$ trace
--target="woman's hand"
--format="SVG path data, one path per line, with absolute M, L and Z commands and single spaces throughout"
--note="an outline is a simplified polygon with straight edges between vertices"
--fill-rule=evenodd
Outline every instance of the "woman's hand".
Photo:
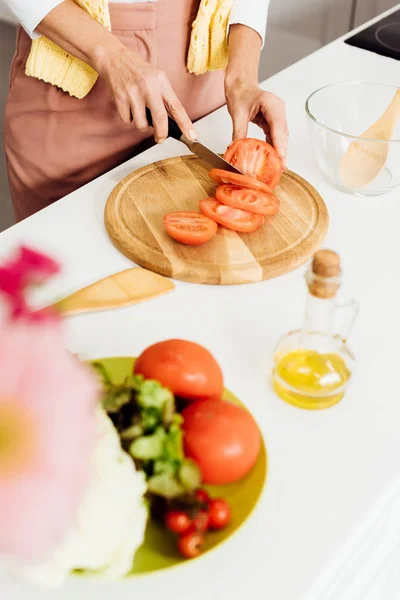
M 260 35 L 252 29 L 243 25 L 235 24 L 230 27 L 229 40 L 229 60 L 225 80 L 225 91 L 228 109 L 233 121 L 233 140 L 247 137 L 248 126 L 251 121 L 256 124 L 264 131 L 267 141 L 273 145 L 282 158 L 285 168 L 288 142 L 288 127 L 286 119 L 284 102 L 272 93 L 261 90 L 258 86 L 258 68 L 262 41 Z
M 288 139 L 288 127 L 285 112 L 285 105 L 283 101 L 272 93 L 261 90 L 257 84 L 244 81 L 236 80 L 231 83 L 227 80 L 225 84 L 225 90 L 228 110 L 232 118 L 233 126 L 233 140 L 247 137 L 248 127 L 249 123 L 252 122 L 259 126 L 264 132 L 266 137 L 266 141 L 273 145 L 281 157 L 285 166 L 285 158 L 287 153 Z
M 126 123 L 131 123 L 141 131 L 146 131 L 149 127 L 144 109 L 148 106 L 152 114 L 156 142 L 161 142 L 168 136 L 168 114 L 175 120 L 186 137 L 190 139 L 196 138 L 192 123 L 181 103 L 174 92 L 165 73 L 153 67 L 124 45 L 110 32 L 83 10 L 72 0 L 64 0 L 48 14 L 37 27 L 37 31 L 50 39 L 72 55 L 88 63 L 105 79 L 114 98 L 121 118 Z
M 126 123 L 131 123 L 141 131 L 146 131 L 149 127 L 145 112 L 146 106 L 151 110 L 155 135 L 155 140 L 159 143 L 163 142 L 168 134 L 168 114 L 174 119 L 185 136 L 193 141 L 196 137 L 193 125 L 184 108 L 174 91 L 165 73 L 161 70 L 155 68 L 141 58 L 131 50 L 122 45 L 117 51 L 107 53 L 101 61 L 96 65 L 100 75 L 107 83 L 115 102 L 122 121 Z

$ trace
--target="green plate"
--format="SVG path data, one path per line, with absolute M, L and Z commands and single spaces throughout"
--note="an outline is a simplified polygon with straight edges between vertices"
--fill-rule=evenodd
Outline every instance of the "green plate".
M 262 439 L 261 450 L 256 465 L 246 477 L 237 483 L 223 486 L 204 486 L 212 497 L 224 497 L 229 503 L 232 510 L 232 521 L 226 529 L 218 532 L 210 532 L 206 534 L 206 541 L 204 552 L 209 551 L 228 539 L 245 521 L 255 507 L 265 484 L 267 473 L 267 456 L 264 442 Z M 146 574 L 159 570 L 172 567 L 187 562 L 178 555 L 176 544 L 176 538 L 152 520 L 148 521 L 144 543 L 136 554 L 131 575 L 134 576 Z M 114 381 L 122 382 L 126 375 L 132 372 L 134 358 L 124 357 L 100 359 Z M 225 390 L 224 399 L 238 405 L 244 406 L 234 395 Z

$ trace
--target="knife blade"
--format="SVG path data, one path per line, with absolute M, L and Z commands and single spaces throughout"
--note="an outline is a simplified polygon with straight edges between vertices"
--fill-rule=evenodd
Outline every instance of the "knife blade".
M 168 117 L 168 136 L 186 145 L 191 152 L 208 163 L 214 168 L 221 169 L 235 173 L 242 174 L 242 172 L 225 160 L 219 155 L 207 147 L 202 144 L 197 140 L 192 141 L 185 137 L 176 122 L 170 117 Z M 152 116 L 150 110 L 146 106 L 146 114 L 149 125 L 153 126 Z
M 208 163 L 214 168 L 223 170 L 235 173 L 242 174 L 238 169 L 225 160 L 219 155 L 215 153 L 211 150 L 202 144 L 198 141 L 192 141 L 187 139 L 183 134 L 180 138 L 180 141 L 184 143 L 189 149 L 193 153 Z

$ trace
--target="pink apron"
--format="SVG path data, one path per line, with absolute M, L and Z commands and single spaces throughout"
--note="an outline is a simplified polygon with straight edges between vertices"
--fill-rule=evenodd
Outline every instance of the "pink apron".
M 11 194 L 17 220 L 22 220 L 132 157 L 149 145 L 149 133 L 142 133 L 121 121 L 105 82 L 99 79 L 86 98 L 79 100 L 48 84 L 26 76 L 24 72 L 31 40 L 20 26 L 17 35 L 17 46 L 11 69 L 10 88 L 6 110 L 4 136 Z M 143 58 L 166 72 L 177 95 L 181 100 L 192 120 L 196 120 L 225 104 L 222 72 L 210 73 L 200 76 L 191 75 L 185 67 L 192 23 L 199 5 L 199 0 L 159 0 L 154 3 L 110 4 L 113 33 Z

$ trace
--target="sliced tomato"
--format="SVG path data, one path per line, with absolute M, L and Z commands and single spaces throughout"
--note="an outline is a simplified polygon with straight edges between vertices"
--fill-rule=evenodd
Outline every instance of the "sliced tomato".
M 283 169 L 282 160 L 274 148 L 266 142 L 261 140 L 250 138 L 233 141 L 224 153 L 224 159 L 244 173 L 263 182 L 273 189 L 279 182 Z
M 268 194 L 259 190 L 251 190 L 247 188 L 240 187 L 229 184 L 225 184 L 218 187 L 216 191 L 216 199 L 224 205 L 249 211 L 257 214 L 268 215 L 273 215 L 278 212 L 280 204 L 279 199 L 272 193 Z
M 203 214 L 227 228 L 238 232 L 249 233 L 256 231 L 262 224 L 264 220 L 264 216 L 236 208 L 226 206 L 220 203 L 214 198 L 208 198 L 200 201 L 200 209 Z
M 272 189 L 262 182 L 255 178 L 251 177 L 247 175 L 243 175 L 219 169 L 212 169 L 209 174 L 214 181 L 219 184 L 231 184 L 252 189 L 263 191 L 266 193 L 271 193 Z
M 164 225 L 167 232 L 172 238 L 181 243 L 192 245 L 199 245 L 209 241 L 217 233 L 217 224 L 211 219 L 201 214 L 192 212 L 176 212 L 164 216 Z

